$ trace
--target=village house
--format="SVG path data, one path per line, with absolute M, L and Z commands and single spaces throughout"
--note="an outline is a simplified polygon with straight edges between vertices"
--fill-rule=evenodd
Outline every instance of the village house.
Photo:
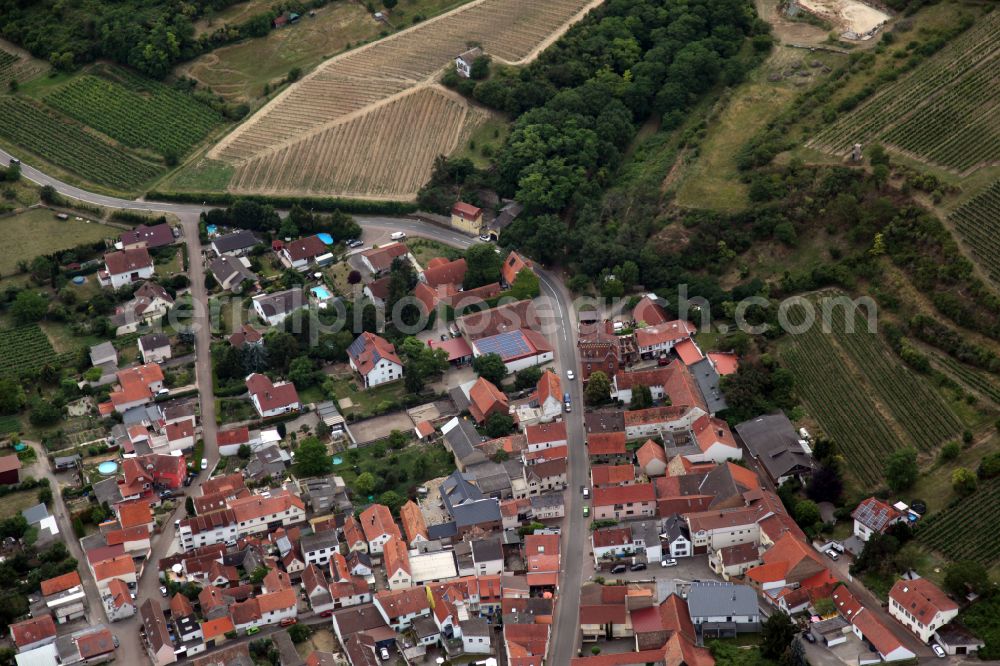
M 608 519 L 619 520 L 656 516 L 656 499 L 653 485 L 648 483 L 604 488 L 595 488 L 593 492 L 593 512 L 595 521 Z
M 253 287 L 257 281 L 257 275 L 251 270 L 249 259 L 224 255 L 210 260 L 209 269 L 216 281 L 222 289 L 238 294 L 246 291 L 247 287 Z
M 471 77 L 471 68 L 476 59 L 482 56 L 483 52 L 482 48 L 475 46 L 463 52 L 455 58 L 455 65 L 457 73 L 462 77 L 467 79 Z
M 122 370 L 117 373 L 118 385 L 109 395 L 110 401 L 114 411 L 122 414 L 132 408 L 152 402 L 154 398 L 163 387 L 164 376 L 161 367 L 154 363 L 148 363 L 138 367 Z
M 101 285 L 105 287 L 109 286 L 115 289 L 152 277 L 154 273 L 154 261 L 145 247 L 131 249 L 116 251 L 104 255 L 105 269 L 98 272 L 98 278 Z
M 56 623 L 60 625 L 85 616 L 87 607 L 87 600 L 79 572 L 72 571 L 59 576 L 41 581 L 40 589 L 46 608 L 51 612 Z
M 734 638 L 739 633 L 753 633 L 759 631 L 761 621 L 756 592 L 749 586 L 715 582 L 696 582 L 691 584 L 687 597 L 689 614 L 696 630 L 699 645 L 712 638 Z
M 402 536 L 387 506 L 379 504 L 373 504 L 363 511 L 358 519 L 368 546 L 367 552 L 373 555 L 381 554 L 385 544 L 392 538 L 402 541 Z
M 51 614 L 46 614 L 9 625 L 11 639 L 19 652 L 27 652 L 33 649 L 52 643 L 56 640 L 57 629 Z
M 151 599 L 147 599 L 140 607 L 139 611 L 142 622 L 140 629 L 141 642 L 154 666 L 162 666 L 177 662 L 174 644 L 170 634 L 165 616 L 158 603 Z
M 266 375 L 255 373 L 247 377 L 246 384 L 251 401 L 261 419 L 301 410 L 298 394 L 294 385 L 287 381 L 274 384 Z
M 483 426 L 492 414 L 508 415 L 509 405 L 508 397 L 491 382 L 483 377 L 479 377 L 469 390 L 469 412 L 477 423 Z
M 284 243 L 278 253 L 281 262 L 288 268 L 300 271 L 305 271 L 312 265 L 316 263 L 322 263 L 323 256 L 328 254 L 327 246 L 318 236 L 314 235 Z
M 453 227 L 465 233 L 472 235 L 478 235 L 483 226 L 484 218 L 484 211 L 480 208 L 464 202 L 458 201 L 453 206 L 451 210 L 451 223 Z
M 248 323 L 245 323 L 227 339 L 232 347 L 239 349 L 247 345 L 263 346 L 263 334 Z
M 393 242 L 378 248 L 369 249 L 361 253 L 361 260 L 366 269 L 370 271 L 373 275 L 378 275 L 389 270 L 394 260 L 398 258 L 404 258 L 412 263 L 416 266 L 416 263 L 411 254 L 408 247 L 403 243 Z
M 117 336 L 135 332 L 141 324 L 148 323 L 164 316 L 175 301 L 165 289 L 157 283 L 146 281 L 141 284 L 133 293 L 132 299 L 116 308 L 116 313 L 110 317 L 111 324 L 115 327 Z
M 891 525 L 900 522 L 905 522 L 905 515 L 894 507 L 874 497 L 869 497 L 860 503 L 851 514 L 853 521 L 853 534 L 866 543 L 873 534 L 884 534 Z
M 5 485 L 11 485 L 20 483 L 20 471 L 22 466 L 20 460 L 16 454 L 11 454 L 0 457 L 0 484 Z
M 500 356 L 505 365 L 507 373 L 512 373 L 526 368 L 543 364 L 553 360 L 553 348 L 546 338 L 540 333 L 529 328 L 522 328 L 501 332 L 494 335 L 481 337 L 472 341 L 473 355 L 477 357 L 488 354 L 496 354 Z
M 668 460 L 663 447 L 652 440 L 647 440 L 636 452 L 636 461 L 641 471 L 648 477 L 662 476 L 666 473 Z
M 746 421 L 735 426 L 736 433 L 749 452 L 761 465 L 775 485 L 780 485 L 793 478 L 803 479 L 811 475 L 813 468 L 813 462 L 810 454 L 806 452 L 794 427 L 783 413 L 777 412 Z
M 407 545 L 399 538 L 392 536 L 382 546 L 383 561 L 388 589 L 393 590 L 410 588 L 414 582 Z
M 681 320 L 674 320 L 655 325 L 638 328 L 635 332 L 636 343 L 641 357 L 647 358 L 664 355 L 673 349 L 676 344 L 683 340 L 690 338 L 696 331 L 695 327 L 689 322 Z
M 164 333 L 151 333 L 141 336 L 138 340 L 138 345 L 144 364 L 155 363 L 160 363 L 171 358 L 172 354 L 169 339 Z
M 303 291 L 299 286 L 293 288 L 268 294 L 255 295 L 252 300 L 254 309 L 258 316 L 270 326 L 276 326 L 283 322 L 291 313 L 304 307 L 306 303 Z
M 347 351 L 350 367 L 362 377 L 365 388 L 370 388 L 402 378 L 403 372 L 402 362 L 397 354 L 394 346 L 382 337 L 366 331 L 353 341 Z
M 911 580 L 897 580 L 889 594 L 889 613 L 925 643 L 929 643 L 935 632 L 949 623 L 958 615 L 959 606 L 933 583 L 925 578 L 918 578 Z
M 255 246 L 262 242 L 253 232 L 245 230 L 237 230 L 237 231 L 214 238 L 211 242 L 211 247 L 216 256 L 231 256 L 235 257 L 245 255 Z
M 120 239 L 122 249 L 126 250 L 139 248 L 154 249 L 174 244 L 175 238 L 169 224 L 164 222 L 152 226 L 140 224 L 132 229 L 121 234 Z

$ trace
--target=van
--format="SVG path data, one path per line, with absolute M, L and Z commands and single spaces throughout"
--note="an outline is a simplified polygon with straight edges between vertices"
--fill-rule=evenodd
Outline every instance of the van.
M 572 411 L 571 402 L 571 398 L 569 392 L 564 393 L 564 410 L 568 413 Z
M 391 240 L 396 241 L 402 240 L 406 238 L 405 232 L 400 231 L 394 232 L 390 235 Z

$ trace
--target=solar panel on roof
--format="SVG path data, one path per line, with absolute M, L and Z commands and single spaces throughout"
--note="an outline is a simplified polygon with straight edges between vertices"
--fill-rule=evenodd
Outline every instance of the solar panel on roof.
M 505 360 L 528 355 L 535 351 L 525 338 L 521 330 L 502 333 L 476 341 L 476 345 L 482 354 L 494 353 L 498 354 Z

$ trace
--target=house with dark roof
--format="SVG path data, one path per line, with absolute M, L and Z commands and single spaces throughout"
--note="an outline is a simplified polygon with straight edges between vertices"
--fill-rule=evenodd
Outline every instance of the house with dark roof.
M 265 375 L 258 373 L 253 373 L 246 378 L 246 385 L 252 404 L 261 418 L 267 418 L 302 409 L 295 385 L 287 381 L 274 383 Z
M 223 255 L 210 260 L 209 269 L 216 280 L 223 290 L 230 291 L 237 294 L 242 293 L 257 283 L 257 275 L 251 270 L 249 259 Z
M 393 345 L 382 337 L 366 331 L 353 341 L 347 350 L 350 367 L 361 376 L 365 388 L 371 388 L 378 385 L 401 379 L 403 375 L 403 365 Z
M 116 308 L 116 312 L 110 319 L 118 336 L 135 331 L 141 323 L 147 323 L 165 315 L 174 302 L 174 298 L 161 286 L 153 282 L 147 281 L 140 285 L 133 293 L 132 299 Z
M 98 272 L 99 283 L 103 286 L 109 286 L 115 289 L 152 277 L 154 273 L 154 261 L 145 247 L 137 247 L 137 248 L 122 250 L 109 253 L 104 256 L 105 269 Z
M 788 418 L 781 412 L 771 414 L 764 415 L 739 424 L 735 427 L 736 433 L 751 455 L 758 460 L 772 481 L 778 486 L 790 479 L 807 477 L 811 475 L 813 470 L 812 456 L 804 449 L 797 432 Z
M 486 225 L 487 233 L 492 241 L 497 241 L 505 229 L 510 226 L 523 210 L 523 205 L 513 200 L 505 203 L 498 213 Z
M 275 326 L 279 324 L 293 312 L 306 306 L 306 301 L 303 291 L 299 286 L 293 288 L 268 294 L 262 294 L 252 298 L 253 306 L 258 316 L 270 326 Z
M 687 598 L 689 614 L 696 631 L 699 646 L 707 640 L 718 638 L 734 637 L 739 633 L 759 632 L 761 619 L 756 591 L 749 586 L 715 582 L 695 582 L 690 585 Z
M 314 235 L 284 243 L 278 253 L 279 258 L 286 267 L 301 271 L 305 271 L 329 252 L 326 245 L 318 236 Z
M 121 233 L 120 240 L 123 249 L 130 249 L 139 248 L 154 249 L 172 244 L 175 240 L 171 227 L 165 222 L 150 226 L 143 224 L 139 224 L 131 230 Z
M 158 603 L 151 599 L 147 599 L 140 607 L 139 611 L 142 622 L 140 629 L 141 642 L 154 666 L 163 666 L 177 661 L 174 644 L 170 634 L 165 616 Z
M 481 443 L 481 437 L 472 422 L 466 419 L 455 417 L 441 426 L 445 447 L 454 455 L 458 470 L 465 470 L 474 465 L 486 462 L 488 458 L 479 447 Z
M 160 363 L 171 358 L 172 354 L 169 338 L 164 333 L 152 333 L 141 336 L 138 340 L 138 345 L 144 364 L 151 363 Z
M 247 253 L 255 246 L 262 242 L 253 232 L 246 230 L 239 230 L 232 233 L 220 236 L 212 240 L 211 247 L 217 256 L 241 256 Z

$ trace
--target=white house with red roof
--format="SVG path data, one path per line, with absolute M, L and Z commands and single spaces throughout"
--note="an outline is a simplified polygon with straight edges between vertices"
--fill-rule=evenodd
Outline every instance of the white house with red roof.
M 526 451 L 530 453 L 560 446 L 566 446 L 568 442 L 566 424 L 563 420 L 549 423 L 540 423 L 527 426 L 524 430 L 527 444 Z
M 894 507 L 874 497 L 869 497 L 861 502 L 851 514 L 854 521 L 854 535 L 863 541 L 867 542 L 873 534 L 882 534 L 893 524 L 906 521 L 905 515 Z
M 743 460 L 743 451 L 736 442 L 728 425 L 724 420 L 711 417 L 706 414 L 697 419 L 692 425 L 691 430 L 700 453 L 684 456 L 690 461 L 696 463 L 708 462 L 721 463 L 731 460 Z
M 428 262 L 427 266 L 419 276 L 419 280 L 434 289 L 444 286 L 451 286 L 457 291 L 461 291 L 467 270 L 467 263 L 464 257 L 450 261 L 442 257 L 435 257 Z
M 246 385 L 252 402 L 261 419 L 300 410 L 301 406 L 295 385 L 290 382 L 273 383 L 267 376 L 259 373 L 253 373 L 246 378 Z
M 389 382 L 401 379 L 403 375 L 403 365 L 393 345 L 382 337 L 369 332 L 364 332 L 352 342 L 347 351 L 351 368 L 360 375 L 364 382 L 365 389 Z
M 386 506 L 379 504 L 373 504 L 361 513 L 358 520 L 368 545 L 368 552 L 372 554 L 380 554 L 388 541 L 393 538 L 403 541 L 403 537 L 397 525 L 393 519 L 391 512 Z
M 680 342 L 690 338 L 696 331 L 695 327 L 689 322 L 682 320 L 674 320 L 651 326 L 636 329 L 635 334 L 636 341 L 640 355 L 645 358 L 668 353 Z
M 98 272 L 99 283 L 103 286 L 110 286 L 115 289 L 152 277 L 154 273 L 154 262 L 146 247 L 138 247 L 109 253 L 104 255 L 105 269 Z
M 195 444 L 196 434 L 196 426 L 194 417 L 174 423 L 168 424 L 165 429 L 165 433 L 170 451 L 181 451 L 193 448 Z
M 881 659 L 886 662 L 914 659 L 917 655 L 905 647 L 889 628 L 873 613 L 861 604 L 845 585 L 841 584 L 833 590 L 831 597 L 838 612 L 851 626 L 853 633 L 870 644 Z
M 327 247 L 318 236 L 313 235 L 283 244 L 278 253 L 280 259 L 286 267 L 301 271 L 306 270 L 321 257 L 329 252 Z
M 599 520 L 610 519 L 619 520 L 651 517 L 656 515 L 656 497 L 654 487 L 651 483 L 644 483 L 624 486 L 601 488 L 595 488 L 593 492 L 593 499 L 594 519 Z
M 230 456 L 237 455 L 241 446 L 251 444 L 251 438 L 249 429 L 245 426 L 239 426 L 218 431 L 217 436 L 217 441 L 220 455 L 225 456 Z
M 361 253 L 361 260 L 364 266 L 372 273 L 377 275 L 390 269 L 393 261 L 397 258 L 404 257 L 416 265 L 407 246 L 403 243 L 393 242 L 381 247 L 367 250 Z
M 512 373 L 533 366 L 541 365 L 553 360 L 553 347 L 541 333 L 526 327 L 521 328 L 503 331 L 494 335 L 478 338 L 472 342 L 473 355 L 477 357 L 491 353 L 499 355 L 504 362 L 508 373 Z
M 160 366 L 154 363 L 131 368 L 117 372 L 118 384 L 109 396 L 113 409 L 119 413 L 123 413 L 132 408 L 151 402 L 154 398 L 157 392 L 163 388 L 164 375 Z
M 932 582 L 924 578 L 919 578 L 912 580 L 897 580 L 889 594 L 889 613 L 923 641 L 928 643 L 937 630 L 949 623 L 958 615 L 959 606 Z
M 542 374 L 536 386 L 535 396 L 538 406 L 541 411 L 541 418 L 543 422 L 552 420 L 561 415 L 563 404 L 563 395 L 559 376 L 551 370 L 546 370 Z

